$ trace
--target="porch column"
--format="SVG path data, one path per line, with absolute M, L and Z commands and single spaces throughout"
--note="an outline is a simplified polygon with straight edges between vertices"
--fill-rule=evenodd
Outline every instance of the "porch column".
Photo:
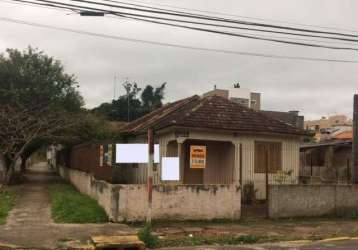
M 239 184 L 239 167 L 240 169 L 239 162 L 239 146 L 237 142 L 235 141 L 231 141 L 231 142 L 234 146 L 234 167 L 232 171 L 233 179 L 233 184 Z
M 184 184 L 184 150 L 183 146 L 184 147 L 183 143 L 185 142 L 185 138 L 177 138 L 178 150 L 179 163 L 180 171 L 180 183 L 183 184 Z
M 336 171 L 333 166 L 334 154 L 334 150 L 333 146 L 329 146 L 326 151 L 325 154 L 325 160 L 326 174 L 326 178 L 328 178 L 331 180 L 337 180 L 337 176 L 338 178 Z

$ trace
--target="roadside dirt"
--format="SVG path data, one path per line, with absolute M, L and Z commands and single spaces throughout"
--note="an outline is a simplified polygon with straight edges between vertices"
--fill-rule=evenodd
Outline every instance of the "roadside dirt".
M 178 239 L 190 236 L 199 236 L 208 237 L 224 235 L 248 235 L 265 236 L 268 238 L 284 240 L 294 240 L 301 239 L 317 240 L 325 238 L 343 236 L 358 236 L 358 220 L 336 219 L 325 218 L 323 219 L 305 219 L 283 220 L 277 221 L 261 219 L 257 220 L 232 222 L 213 223 L 201 222 L 181 223 L 165 222 L 154 225 L 154 232 L 158 235 L 165 239 Z

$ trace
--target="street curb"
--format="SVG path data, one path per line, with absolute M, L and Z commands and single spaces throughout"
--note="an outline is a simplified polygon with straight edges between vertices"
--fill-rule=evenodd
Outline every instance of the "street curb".
M 353 237 L 343 236 L 341 237 L 336 237 L 328 238 L 320 240 L 300 240 L 286 241 L 282 241 L 282 243 L 287 244 L 302 244 L 317 243 L 332 242 L 336 241 L 353 240 L 358 240 L 358 236 Z
M 284 241 L 285 243 L 294 244 L 302 244 L 314 242 L 311 240 L 295 240 L 293 241 Z
M 18 249 L 22 247 L 15 245 L 6 243 L 0 242 L 0 249 Z
M 328 242 L 337 241 L 348 240 L 352 240 L 352 237 L 335 237 L 333 238 L 328 238 L 317 241 L 320 242 Z M 354 237 L 357 238 L 358 240 L 358 237 Z

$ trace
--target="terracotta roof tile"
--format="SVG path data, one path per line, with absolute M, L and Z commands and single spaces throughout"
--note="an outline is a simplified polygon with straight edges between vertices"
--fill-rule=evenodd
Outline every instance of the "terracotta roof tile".
M 145 116 L 134 121 L 124 127 L 125 131 L 137 133 L 142 132 L 149 127 L 153 127 L 156 129 L 160 129 L 171 126 L 177 126 L 207 129 L 213 129 L 228 130 L 238 132 L 253 132 L 276 133 L 284 134 L 307 135 L 306 131 L 270 117 L 261 112 L 252 110 L 237 103 L 220 96 L 211 96 L 205 97 L 194 96 L 166 105 L 150 113 Z
M 335 135 L 333 138 L 333 139 L 342 140 L 351 140 L 353 136 L 353 131 L 349 130 L 351 131 L 344 131 L 340 133 Z

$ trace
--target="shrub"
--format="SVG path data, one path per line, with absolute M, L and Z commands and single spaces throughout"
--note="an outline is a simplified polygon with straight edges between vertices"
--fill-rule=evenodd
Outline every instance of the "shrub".
M 156 247 L 159 243 L 159 237 L 152 234 L 152 230 L 151 225 L 150 223 L 146 223 L 144 227 L 138 232 L 138 238 L 145 243 L 146 247 L 152 248 Z
M 253 182 L 248 182 L 250 183 L 244 184 L 243 189 L 242 202 L 245 204 L 249 205 L 253 204 L 256 200 L 256 194 L 257 190 L 255 190 Z

